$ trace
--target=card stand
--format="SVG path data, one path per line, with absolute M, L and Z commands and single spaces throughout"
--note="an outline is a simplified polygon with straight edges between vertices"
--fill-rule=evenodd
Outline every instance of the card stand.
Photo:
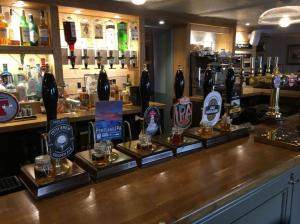
M 137 168 L 137 164 L 135 160 L 131 157 L 115 149 L 112 150 L 114 157 L 110 162 L 107 160 L 100 161 L 96 162 L 92 160 L 92 150 L 88 150 L 80 152 L 75 155 L 75 162 L 79 165 L 90 174 L 91 178 L 96 181 L 98 180 L 102 180 L 106 179 L 123 174 L 124 173 L 129 172 L 136 169 Z
M 116 148 L 124 153 L 129 155 L 134 158 L 137 162 L 138 166 L 142 168 L 143 167 L 151 165 L 169 159 L 173 157 L 173 153 L 171 149 L 170 148 L 156 143 L 152 143 L 152 145 L 151 149 L 138 149 L 137 145 L 139 141 L 137 140 L 133 140 L 135 141 L 130 141 L 118 144 Z
M 172 143 L 170 136 L 165 134 L 164 135 L 154 136 L 152 139 L 152 141 L 168 147 L 172 149 L 174 156 L 178 156 L 182 155 L 195 151 L 201 150 L 203 147 L 203 145 L 201 141 L 197 139 L 185 136 L 183 136 L 183 142 L 179 144 L 176 144 Z
M 55 195 L 64 192 L 86 185 L 90 183 L 90 178 L 88 173 L 82 169 L 76 164 L 66 159 L 66 162 L 69 167 L 68 171 L 65 175 L 49 177 L 45 178 L 36 178 L 34 170 L 34 164 L 24 165 L 26 166 L 21 167 L 20 179 L 25 186 L 35 199 L 40 199 Z

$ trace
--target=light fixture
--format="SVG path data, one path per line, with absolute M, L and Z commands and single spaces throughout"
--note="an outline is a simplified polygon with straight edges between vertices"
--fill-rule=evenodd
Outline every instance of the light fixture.
M 81 10 L 74 10 L 73 14 L 74 13 L 77 14 L 81 14 L 82 13 Z
M 20 7 L 20 8 L 25 6 L 25 5 L 24 1 L 17 1 L 12 5 L 15 7 Z
M 278 23 L 280 27 L 284 27 L 282 28 L 288 27 L 291 23 L 291 21 L 289 17 L 287 16 L 285 16 L 281 18 Z
M 263 25 L 278 25 L 282 27 L 287 27 L 292 24 L 300 23 L 300 6 L 285 6 L 283 7 L 272 8 L 272 9 L 266 11 L 259 17 L 258 24 Z
M 117 15 L 115 15 L 114 18 L 117 19 L 121 19 L 121 16 Z
M 142 5 L 147 1 L 145 0 L 131 0 L 132 3 L 136 5 Z
M 248 22 L 244 24 L 247 26 L 249 26 L 252 25 Z
M 165 21 L 164 20 L 160 20 L 159 23 L 160 25 L 164 25 L 165 23 Z

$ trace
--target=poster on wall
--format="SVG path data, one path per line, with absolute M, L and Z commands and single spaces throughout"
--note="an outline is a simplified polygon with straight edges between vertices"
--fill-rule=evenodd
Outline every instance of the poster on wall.
M 121 139 L 122 137 L 122 121 L 123 117 L 122 110 L 122 101 L 100 101 L 96 103 L 96 115 L 95 119 L 96 123 L 95 125 L 96 131 L 96 140 L 97 142 L 101 141 L 110 140 Z

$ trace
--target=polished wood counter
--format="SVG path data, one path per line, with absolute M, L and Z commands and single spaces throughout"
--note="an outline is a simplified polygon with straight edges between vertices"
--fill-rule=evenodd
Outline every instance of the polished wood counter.
M 247 87 L 243 87 L 243 92 L 241 96 L 243 98 L 245 98 L 255 96 L 270 96 L 271 92 L 271 89 L 256 88 L 249 86 L 245 86 Z M 280 97 L 297 98 L 299 98 L 300 96 L 300 91 L 284 90 L 280 90 Z M 191 101 L 200 102 L 204 101 L 203 100 L 203 96 L 197 95 L 195 96 L 190 96 Z
M 27 191 L 23 191 L 0 197 L 0 221 L 7 224 L 18 223 L 26 224 L 31 223 L 113 223 L 155 223 L 164 222 L 169 223 L 177 221 L 185 223 L 205 215 L 268 181 L 291 168 L 300 164 L 300 153 L 273 146 L 255 143 L 252 135 L 248 138 L 244 138 L 177 158 L 165 162 L 148 168 L 138 170 L 128 174 L 88 186 L 41 201 L 34 201 Z M 298 116 L 295 121 L 300 121 Z
M 4 123 L 0 123 L 0 133 L 6 133 L 8 132 L 24 130 L 33 128 L 46 127 L 46 115 L 44 114 L 37 114 L 37 118 L 36 119 L 15 121 Z M 75 113 L 72 113 L 58 114 L 58 118 L 68 117 L 70 120 L 70 122 L 75 122 L 95 119 L 95 109 L 90 109 L 92 110 L 82 110 Z M 124 105 L 123 108 L 123 114 L 125 115 L 136 114 L 140 112 L 140 106 L 128 105 Z M 150 105 L 158 107 L 159 109 L 163 109 L 165 108 L 165 104 L 160 103 L 156 102 L 150 102 Z

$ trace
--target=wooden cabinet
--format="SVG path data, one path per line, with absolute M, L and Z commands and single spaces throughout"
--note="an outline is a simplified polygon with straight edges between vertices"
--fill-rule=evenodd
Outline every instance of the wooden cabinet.
M 199 220 L 195 221 L 195 223 L 212 224 L 217 224 L 221 223 L 225 224 L 229 223 L 240 224 L 263 224 L 286 223 L 295 224 L 299 223 L 300 217 L 299 208 L 300 210 L 300 183 L 298 178 L 300 177 L 300 166 L 299 166 L 271 180 L 265 184 L 240 197 L 234 201 L 229 203 L 203 218 Z

